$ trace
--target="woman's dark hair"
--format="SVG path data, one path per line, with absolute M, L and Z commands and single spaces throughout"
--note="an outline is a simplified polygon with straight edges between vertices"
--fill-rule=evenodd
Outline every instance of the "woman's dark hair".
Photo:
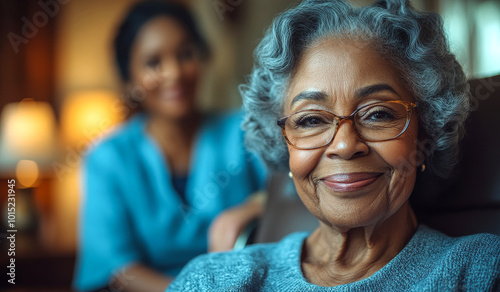
M 184 27 L 200 51 L 202 58 L 208 58 L 210 53 L 208 45 L 200 33 L 192 15 L 184 6 L 171 2 L 147 0 L 134 5 L 125 17 L 118 29 L 114 42 L 114 46 L 115 56 L 120 75 L 123 81 L 128 81 L 130 77 L 129 67 L 130 63 L 130 56 L 133 44 L 136 36 L 145 23 L 156 17 L 163 16 L 175 19 Z

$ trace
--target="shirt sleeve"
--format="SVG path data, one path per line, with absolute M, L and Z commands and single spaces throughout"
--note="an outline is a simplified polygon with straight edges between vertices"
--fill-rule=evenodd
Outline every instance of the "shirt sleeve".
M 266 165 L 262 159 L 256 154 L 252 152 L 248 153 L 249 159 L 249 166 L 252 172 L 255 176 L 257 183 L 258 189 L 261 190 L 265 189 L 267 186 L 269 172 Z
M 79 232 L 79 253 L 77 262 L 74 286 L 77 290 L 85 291 L 97 289 L 107 286 L 112 277 L 113 273 L 119 273 L 121 269 L 130 264 L 139 261 L 140 255 L 132 234 L 133 231 L 124 198 L 119 185 L 119 173 L 124 170 L 117 165 L 118 160 L 116 152 L 112 148 L 99 147 L 85 159 L 83 170 L 82 184 L 83 194 L 81 208 Z
M 245 166 L 248 169 L 252 184 L 256 189 L 256 191 L 264 190 L 267 186 L 269 171 L 264 161 L 259 154 L 254 151 L 248 150 L 245 142 L 246 138 L 246 132 L 242 129 L 242 125 L 244 118 L 244 110 L 241 108 L 234 111 L 231 116 L 230 123 L 236 127 L 238 134 L 238 140 L 237 142 L 243 150 L 245 157 Z
M 245 142 L 246 138 L 246 132 L 241 128 L 241 124 L 244 116 L 240 116 L 241 120 L 239 123 L 239 128 L 241 139 L 241 144 L 244 150 L 246 158 L 247 166 L 253 179 L 253 183 L 257 186 L 257 190 L 262 190 L 267 187 L 268 177 L 270 173 L 264 161 L 259 154 L 254 151 L 249 150 Z

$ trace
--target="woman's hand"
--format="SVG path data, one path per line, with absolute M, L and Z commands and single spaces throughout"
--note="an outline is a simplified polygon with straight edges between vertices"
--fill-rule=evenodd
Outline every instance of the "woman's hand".
M 244 203 L 236 207 L 227 210 L 223 212 L 217 217 L 215 218 L 210 227 L 209 232 L 209 252 L 227 251 L 233 248 L 237 239 L 240 234 L 252 220 L 262 215 L 264 209 L 266 194 L 263 192 L 259 192 L 254 194 Z

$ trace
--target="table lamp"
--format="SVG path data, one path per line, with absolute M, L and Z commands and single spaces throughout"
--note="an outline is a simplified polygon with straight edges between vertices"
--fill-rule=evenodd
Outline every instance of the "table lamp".
M 37 186 L 39 179 L 39 174 L 48 169 L 55 154 L 56 128 L 54 113 L 49 103 L 25 99 L 20 102 L 6 104 L 2 110 L 0 122 L 0 172 L 2 177 L 9 179 L 15 179 L 16 197 L 16 228 L 20 230 L 33 228 L 36 223 L 36 211 L 32 189 Z

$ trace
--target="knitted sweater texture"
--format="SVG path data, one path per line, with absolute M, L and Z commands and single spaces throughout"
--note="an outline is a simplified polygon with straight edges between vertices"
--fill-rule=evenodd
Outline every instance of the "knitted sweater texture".
M 381 269 L 366 279 L 343 285 L 332 287 L 322 287 L 307 282 L 301 270 L 300 255 L 303 243 L 308 234 L 305 232 L 293 233 L 277 243 L 252 245 L 240 251 L 207 254 L 196 258 L 187 265 L 166 291 L 496 291 L 500 291 L 500 237 L 489 234 L 479 234 L 461 237 L 450 237 L 428 227 L 421 225 L 405 248 Z

